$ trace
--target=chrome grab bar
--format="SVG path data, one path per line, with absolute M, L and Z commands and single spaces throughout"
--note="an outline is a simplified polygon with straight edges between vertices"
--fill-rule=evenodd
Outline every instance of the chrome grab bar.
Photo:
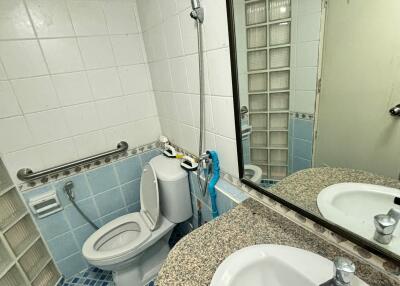
M 17 173 L 17 177 L 22 181 L 29 181 L 37 179 L 48 175 L 54 173 L 80 165 L 99 159 L 103 157 L 109 156 L 124 152 L 128 149 L 128 142 L 122 141 L 117 144 L 117 149 L 112 150 L 95 155 L 77 160 L 64 164 L 53 167 L 43 170 L 37 172 L 33 172 L 30 168 L 26 168 L 20 169 Z

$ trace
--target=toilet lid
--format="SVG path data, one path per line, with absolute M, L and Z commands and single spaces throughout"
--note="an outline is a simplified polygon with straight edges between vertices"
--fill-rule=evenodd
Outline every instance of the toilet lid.
M 160 212 L 159 205 L 159 195 L 157 177 L 155 172 L 152 166 L 147 162 L 143 170 L 141 178 L 140 189 L 140 194 L 141 208 L 140 213 L 143 219 L 151 231 L 155 229 L 158 221 Z

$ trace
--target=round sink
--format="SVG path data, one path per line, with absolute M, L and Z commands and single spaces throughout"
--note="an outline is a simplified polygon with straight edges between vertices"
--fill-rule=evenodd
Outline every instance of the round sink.
M 280 245 L 254 245 L 240 250 L 232 254 L 226 259 L 222 263 L 218 268 L 212 279 L 211 286 L 241 286 L 245 285 L 258 286 L 317 286 L 326 282 L 334 276 L 334 267 L 333 262 L 319 255 L 301 249 Z M 366 286 L 368 285 L 355 276 L 351 286 Z

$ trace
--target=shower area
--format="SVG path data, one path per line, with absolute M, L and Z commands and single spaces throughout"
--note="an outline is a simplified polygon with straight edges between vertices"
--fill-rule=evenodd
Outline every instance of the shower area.
M 253 169 L 258 167 L 262 173 L 261 184 L 266 188 L 294 172 L 311 166 L 312 157 L 313 133 L 319 50 L 321 7 L 322 3 L 318 0 L 309 1 L 285 0 L 263 0 L 253 1 L 235 0 L 235 15 L 238 52 L 238 70 L 242 124 L 243 155 L 245 165 L 249 168 Z

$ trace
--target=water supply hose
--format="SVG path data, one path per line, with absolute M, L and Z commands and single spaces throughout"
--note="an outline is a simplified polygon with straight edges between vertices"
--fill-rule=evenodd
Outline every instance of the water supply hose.
M 215 218 L 219 216 L 216 199 L 217 195 L 216 194 L 215 186 L 217 183 L 220 177 L 220 172 L 219 161 L 218 156 L 216 151 L 207 151 L 212 161 L 213 175 L 208 185 L 208 189 L 211 200 L 212 214 L 213 218 Z

